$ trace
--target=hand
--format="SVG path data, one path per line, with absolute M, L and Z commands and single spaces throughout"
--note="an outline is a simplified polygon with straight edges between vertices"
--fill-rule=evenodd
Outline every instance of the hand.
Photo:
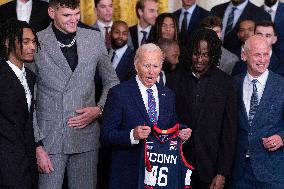
M 224 188 L 225 181 L 225 177 L 219 174 L 217 174 L 213 179 L 210 185 L 209 189 L 220 189 Z
M 148 126 L 136 126 L 138 127 L 134 128 L 133 132 L 133 136 L 135 140 L 137 140 L 146 139 L 150 133 L 151 132 L 151 128 Z
M 77 108 L 76 113 L 79 114 L 73 117 L 69 118 L 67 123 L 69 127 L 72 127 L 76 129 L 80 129 L 85 127 L 88 125 L 100 116 L 101 114 L 102 113 L 100 108 L 98 107 L 85 107 L 87 108 L 78 109 Z
M 274 135 L 272 136 L 271 136 L 267 138 L 262 138 L 263 146 L 270 151 L 274 151 L 283 146 L 283 142 L 282 138 L 278 135 Z
M 36 149 L 36 156 L 38 168 L 39 172 L 44 173 L 49 173 L 53 171 L 54 171 L 53 166 L 48 155 L 42 146 L 38 146 Z
M 179 136 L 183 141 L 188 140 L 191 135 L 192 131 L 190 128 L 185 128 L 187 129 L 181 129 L 179 132 Z

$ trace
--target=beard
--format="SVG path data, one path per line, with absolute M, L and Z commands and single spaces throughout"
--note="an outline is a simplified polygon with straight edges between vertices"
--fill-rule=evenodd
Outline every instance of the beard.
M 112 39 L 114 38 L 111 38 L 111 42 L 113 49 L 118 49 L 126 45 L 127 43 L 127 41 L 117 42 L 119 41 Z

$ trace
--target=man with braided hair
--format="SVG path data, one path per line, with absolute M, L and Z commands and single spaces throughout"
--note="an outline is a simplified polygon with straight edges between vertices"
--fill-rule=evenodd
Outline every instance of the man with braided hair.
M 19 21 L 15 19 L 9 19 L 1 26 L 0 33 L 0 55 L 1 59 L 0 66 L 0 111 L 0 189 L 36 189 L 38 176 L 36 164 L 34 135 L 32 122 L 32 118 L 34 106 L 33 99 L 33 90 L 35 82 L 35 76 L 31 71 L 24 67 L 24 62 L 32 62 L 38 43 L 36 36 L 30 25 L 23 21 Z
M 223 189 L 226 180 L 231 173 L 231 168 L 233 163 L 234 149 L 236 139 L 237 113 L 236 94 L 234 90 L 232 78 L 216 67 L 219 63 L 221 55 L 221 41 L 213 30 L 202 28 L 193 33 L 189 43 L 188 52 L 190 52 L 191 64 L 186 68 L 178 71 L 173 79 L 168 82 L 168 86 L 176 92 L 176 109 L 181 123 L 189 126 L 192 130 L 192 135 L 189 139 L 184 148 L 184 153 L 189 162 L 191 162 L 194 168 L 192 178 L 192 189 Z

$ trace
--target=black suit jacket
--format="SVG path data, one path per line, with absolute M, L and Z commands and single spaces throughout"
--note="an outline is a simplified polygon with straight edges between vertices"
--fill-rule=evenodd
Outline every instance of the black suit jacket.
M 238 30 L 239 24 L 242 20 L 246 20 L 249 19 L 255 21 L 255 22 L 265 20 L 271 20 L 271 18 L 269 14 L 259 7 L 258 7 L 250 2 L 249 1 L 247 5 L 244 9 L 236 24 L 230 32 L 224 37 L 223 44 L 224 48 L 228 49 L 229 51 L 233 52 L 241 47 L 241 42 L 238 38 L 236 34 Z M 215 15 L 223 19 L 225 12 L 225 11 L 228 6 L 230 2 L 222 4 L 213 7 L 211 11 L 213 15 Z M 225 27 L 227 26 L 222 26 Z
M 32 189 L 37 188 L 37 169 L 35 157 L 35 147 L 33 127 L 32 123 L 33 103 L 32 104 L 29 113 L 24 89 L 19 80 L 13 71 L 5 61 L 1 61 L 0 66 L 0 140 L 0 188 L 19 189 Z M 31 92 L 33 95 L 33 87 L 35 83 L 35 76 L 30 70 L 26 69 L 26 77 Z
M 196 121 L 192 119 L 194 111 L 192 103 L 192 88 L 190 80 L 191 80 L 191 69 L 182 69 L 176 72 L 175 79 L 168 81 L 168 86 L 174 90 L 176 94 L 176 110 L 181 124 L 185 124 L 192 128 L 192 134 L 185 147 L 185 155 L 189 162 L 194 162 L 193 166 L 203 182 L 210 183 L 217 173 L 223 175 L 226 177 L 230 175 L 234 157 L 237 127 L 237 111 L 236 94 L 233 83 L 233 79 L 228 75 L 212 65 L 206 90 L 206 95 L 203 103 L 201 106 L 200 112 Z
M 133 25 L 135 26 L 131 26 L 129 29 L 129 30 L 131 37 L 133 45 L 134 50 L 138 49 L 139 45 L 138 38 L 138 29 L 137 25 Z M 154 34 L 154 30 L 152 26 L 151 29 L 147 39 L 147 42 L 151 42 L 155 40 L 153 38 Z
M 49 16 L 47 11 L 48 7 L 48 4 L 49 3 L 38 0 L 33 0 L 32 3 L 32 8 L 30 20 L 29 24 L 31 25 L 36 32 L 40 31 L 44 29 L 48 26 L 51 21 L 51 19 Z M 9 2 L 0 6 L 0 23 L 2 23 L 8 19 L 10 18 L 14 18 L 17 19 L 16 6 L 16 0 Z
M 136 74 L 136 72 L 134 66 L 134 52 L 129 46 L 123 55 L 115 70 L 118 77 L 120 81 L 121 82 L 126 81 L 135 76 Z
M 282 59 L 278 57 L 274 51 L 271 56 L 269 65 L 268 69 L 275 73 L 280 74 L 278 75 L 284 76 L 284 63 Z M 234 67 L 231 75 L 234 76 L 239 74 L 243 74 L 247 72 L 247 66 L 245 62 L 241 60 L 237 62 Z
M 196 8 L 194 10 L 189 23 L 187 32 L 188 30 L 187 36 L 180 36 L 181 34 L 179 33 L 179 39 L 186 39 L 183 41 L 180 42 L 184 45 L 188 43 L 189 38 L 193 31 L 199 28 L 199 25 L 202 19 L 210 15 L 210 14 L 211 13 L 206 10 L 197 5 L 196 4 Z M 174 14 L 176 18 L 176 22 L 179 23 L 179 19 L 181 15 L 181 9 L 179 9 L 172 14 Z M 179 27 L 181 27 L 180 25 Z

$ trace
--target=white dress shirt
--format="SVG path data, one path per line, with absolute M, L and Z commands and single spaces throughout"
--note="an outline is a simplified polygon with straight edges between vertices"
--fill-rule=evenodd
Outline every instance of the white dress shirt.
M 278 0 L 273 6 L 269 7 L 268 6 L 264 4 L 264 10 L 270 14 L 271 16 L 272 21 L 274 22 L 275 21 L 275 17 L 279 2 Z
M 104 27 L 110 27 L 108 31 L 109 33 L 111 30 L 111 26 L 112 28 L 113 21 L 112 21 L 108 24 L 107 25 L 99 20 L 97 20 L 97 23 L 101 33 L 103 37 L 104 40 L 105 38 L 106 28 Z
M 223 40 L 224 38 L 225 30 L 226 28 L 229 15 L 231 12 L 233 7 L 235 7 L 236 8 L 234 12 L 234 16 L 233 27 L 234 28 L 240 16 L 247 5 L 248 4 L 248 0 L 244 1 L 244 2 L 237 6 L 235 6 L 231 3 L 230 2 L 226 9 L 224 14 L 223 21 L 222 38 Z
M 122 57 L 126 51 L 128 47 L 127 43 L 126 45 L 125 45 L 122 47 L 118 49 L 112 51 L 115 52 L 115 57 L 113 58 L 112 65 L 115 70 L 118 65 Z
M 143 101 L 145 106 L 146 111 L 148 112 L 148 97 L 147 88 L 148 90 L 150 88 L 145 87 L 140 80 L 137 74 L 136 76 L 136 80 L 138 84 L 139 89 L 142 96 Z M 154 84 L 150 89 L 152 89 L 153 91 L 153 95 L 155 99 L 156 104 L 157 118 L 158 120 L 159 114 L 159 102 L 157 86 Z M 131 144 L 138 144 L 139 142 L 139 140 L 134 140 L 133 131 L 135 129 L 132 129 L 130 133 L 130 136 Z
M 179 29 L 181 32 L 181 28 L 184 16 L 184 12 L 188 11 L 186 12 L 188 12 L 187 17 L 187 27 L 189 26 L 190 20 L 192 16 L 193 12 L 194 11 L 196 7 L 196 3 L 194 3 L 191 7 L 187 9 L 181 8 L 181 13 L 179 19 L 179 24 L 178 22 Z
M 30 110 L 32 95 L 31 97 L 31 93 L 27 83 L 26 76 L 25 68 L 23 65 L 22 70 L 18 67 L 9 61 L 7 61 L 8 64 L 15 74 L 24 88 L 27 102 L 28 106 L 28 110 Z
M 20 0 L 17 0 L 16 13 L 17 11 L 17 19 L 23 21 L 27 21 L 25 22 L 29 23 L 32 9 L 32 0 L 29 0 L 29 1 L 25 3 Z
M 146 31 L 147 33 L 146 39 L 148 39 L 149 34 L 152 26 L 150 25 L 144 29 L 138 24 L 137 25 L 138 39 L 138 45 L 139 47 L 143 38 L 143 33 L 140 31 Z
M 251 97 L 253 92 L 253 85 L 252 81 L 253 79 L 257 79 L 258 81 L 256 84 L 258 96 L 259 103 L 261 99 L 263 92 L 265 88 L 266 83 L 269 73 L 269 72 L 267 69 L 262 75 L 256 78 L 252 77 L 249 73 L 247 73 L 244 79 L 243 86 L 243 101 L 245 106 L 246 112 L 248 117 L 249 116 L 250 104 Z

